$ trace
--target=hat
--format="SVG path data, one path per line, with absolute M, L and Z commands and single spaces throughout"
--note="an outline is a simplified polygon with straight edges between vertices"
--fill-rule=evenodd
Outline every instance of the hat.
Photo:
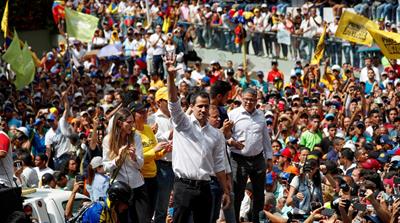
M 289 136 L 286 141 L 288 141 L 285 143 L 289 143 L 296 144 L 298 143 L 298 139 L 297 138 L 293 136 Z
M 350 140 L 348 141 L 344 144 L 343 149 L 347 148 L 351 150 L 353 152 L 357 151 L 356 150 L 356 147 L 352 141 Z
M 157 91 L 155 95 L 155 100 L 158 101 L 162 99 L 168 101 L 168 91 L 167 87 L 163 87 L 158 90 Z
M 74 98 L 82 97 L 82 93 L 81 92 L 77 92 L 74 94 Z
M 202 78 L 202 81 L 208 84 L 210 84 L 210 78 L 207 76 L 206 76 Z
M 17 130 L 21 132 L 26 136 L 29 137 L 29 132 L 27 128 L 25 127 L 20 127 L 15 130 Z
M 49 173 L 45 173 L 41 178 L 42 184 L 49 184 L 52 180 L 56 180 L 55 179 L 53 175 Z
M 267 4 L 263 3 L 261 6 L 261 8 L 267 8 Z
M 136 103 L 134 102 L 130 104 L 129 103 L 128 107 L 131 112 L 137 112 L 143 110 L 145 107 L 146 106 L 140 103 Z
M 381 152 L 378 158 L 377 159 L 378 161 L 382 163 L 386 163 L 388 162 L 390 157 L 388 153 L 386 152 Z
M 293 95 L 292 97 L 292 101 L 299 99 L 300 99 L 300 96 L 298 95 Z
M 210 8 L 212 7 L 208 4 L 205 4 L 204 7 L 206 8 Z
M 272 185 L 274 181 L 275 181 L 277 177 L 275 172 L 270 172 L 266 174 L 265 183 L 267 185 Z
M 370 158 L 365 161 L 366 162 L 361 163 L 361 167 L 365 169 L 376 169 L 374 170 L 380 169 L 381 166 L 379 162 L 375 159 Z
M 135 25 L 138 26 L 142 26 L 144 25 L 140 22 L 139 22 Z
M 341 68 L 339 65 L 333 65 L 331 69 L 333 70 L 331 71 L 335 70 L 340 72 Z
M 51 122 L 56 120 L 56 116 L 54 114 L 50 113 L 47 117 L 47 119 L 46 117 L 47 121 L 50 121 Z
M 80 112 L 80 117 L 83 117 L 85 115 L 89 116 L 89 113 L 87 111 L 84 111 Z
M 236 68 L 239 70 L 244 70 L 243 65 L 242 67 L 241 65 Z
M 388 135 L 384 134 L 386 135 L 381 135 L 379 140 L 380 144 L 388 144 L 392 146 L 394 146 L 396 143 L 390 139 Z
M 270 111 L 268 110 L 266 111 L 264 116 L 266 117 L 271 116 L 273 117 L 275 115 Z
M 103 165 L 102 157 L 98 156 L 95 156 L 95 158 L 94 156 L 90 162 L 91 167 L 94 169 Z
M 151 86 L 148 90 L 149 91 L 156 91 L 159 89 L 155 86 Z
M 217 10 L 217 12 L 222 12 L 223 11 L 222 7 L 218 7 Z
M 335 116 L 333 115 L 335 114 L 329 113 L 325 115 L 325 119 L 328 120 L 334 120 Z
M 42 122 L 42 120 L 38 118 L 39 119 L 36 119 L 33 125 L 36 126 L 40 125 Z
M 264 76 L 264 75 L 263 71 L 257 71 L 256 75 L 259 76 Z
M 288 115 L 284 114 L 280 116 L 278 121 L 284 120 L 287 119 L 285 120 L 291 121 L 291 119 Z
M 185 69 L 186 70 L 184 71 L 189 73 L 193 71 L 190 67 L 188 67 Z
M 391 163 L 394 162 L 399 162 L 400 160 L 400 155 L 396 155 L 392 157 L 390 161 Z
M 360 121 L 356 122 L 356 126 L 359 128 L 363 128 L 361 129 L 365 128 L 365 126 L 364 122 Z
M 214 60 L 210 62 L 211 65 L 216 64 L 220 64 L 216 61 Z
M 283 149 L 280 153 L 280 156 L 287 157 L 285 158 L 290 158 L 291 159 L 293 157 L 291 152 L 289 148 L 287 148 Z

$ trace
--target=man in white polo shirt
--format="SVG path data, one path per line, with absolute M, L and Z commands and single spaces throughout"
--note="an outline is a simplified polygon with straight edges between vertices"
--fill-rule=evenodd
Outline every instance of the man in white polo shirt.
M 194 223 L 204 223 L 210 221 L 211 213 L 211 205 L 210 176 L 214 172 L 224 192 L 222 199 L 223 207 L 226 208 L 230 204 L 229 191 L 226 181 L 224 158 L 224 141 L 221 140 L 219 131 L 208 124 L 208 120 L 210 101 L 209 95 L 205 92 L 197 93 L 191 97 L 190 102 L 193 113 L 189 117 L 184 113 L 178 99 L 177 89 L 174 82 L 176 74 L 176 68 L 172 66 L 174 61 L 167 61 L 168 73 L 168 90 L 169 102 L 168 106 L 174 128 L 172 158 L 173 170 L 176 176 L 174 186 L 174 211 L 173 222 L 180 223 L 188 222 L 192 215 Z

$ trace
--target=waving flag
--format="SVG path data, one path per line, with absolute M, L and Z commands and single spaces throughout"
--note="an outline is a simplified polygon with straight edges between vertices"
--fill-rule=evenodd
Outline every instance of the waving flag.
M 67 28 L 67 32 L 70 37 L 74 37 L 79 40 L 83 42 L 91 42 L 95 31 L 97 27 L 99 19 L 97 17 L 82 13 L 72 10 L 68 8 L 65 8 L 65 16 Z
M 8 25 L 8 5 L 9 1 L 7 0 L 7 1 L 4 11 L 1 23 L 1 29 L 4 33 L 4 37 L 5 39 L 7 35 Z
M 53 3 L 52 7 L 52 11 L 53 17 L 55 24 L 58 24 L 60 20 L 60 19 L 64 19 L 65 17 L 64 1 L 55 0 Z

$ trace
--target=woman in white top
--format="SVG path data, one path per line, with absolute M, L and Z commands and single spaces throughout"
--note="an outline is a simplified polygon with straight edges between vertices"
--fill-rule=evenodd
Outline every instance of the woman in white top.
M 167 57 L 168 56 L 170 56 L 175 55 L 176 49 L 176 45 L 173 40 L 173 36 L 172 33 L 168 33 L 167 35 L 167 39 L 164 44 L 165 49 Z
M 142 167 L 144 162 L 141 139 L 139 135 L 132 130 L 134 126 L 134 118 L 129 110 L 124 108 L 114 114 L 111 130 L 107 136 L 103 139 L 103 164 L 106 171 L 110 173 L 113 179 L 127 183 L 132 189 L 134 197 L 131 197 L 129 205 L 129 222 L 135 222 L 144 223 L 146 219 L 146 215 L 148 207 L 148 198 L 144 186 L 144 180 L 140 170 Z

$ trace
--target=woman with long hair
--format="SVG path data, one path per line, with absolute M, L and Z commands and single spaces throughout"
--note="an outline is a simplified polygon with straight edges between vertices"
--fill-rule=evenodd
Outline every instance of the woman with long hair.
M 102 157 L 98 156 L 94 157 L 93 158 L 88 166 L 88 171 L 86 184 L 86 188 L 89 193 L 91 201 L 97 201 L 101 200 L 105 201 L 107 196 L 107 192 L 109 185 L 109 177 L 105 175 L 105 172 L 103 164 Z
M 121 181 L 127 183 L 132 189 L 134 196 L 131 197 L 129 204 L 128 212 L 129 222 L 137 222 L 142 223 L 146 222 L 148 207 L 148 198 L 145 191 L 143 175 L 139 172 L 144 163 L 142 145 L 140 136 L 133 131 L 134 123 L 134 118 L 129 110 L 125 108 L 123 108 L 114 114 L 113 121 L 111 125 L 111 130 L 108 135 L 107 134 L 103 140 L 103 164 L 106 171 L 107 172 L 111 173 L 112 178 L 111 180 Z

